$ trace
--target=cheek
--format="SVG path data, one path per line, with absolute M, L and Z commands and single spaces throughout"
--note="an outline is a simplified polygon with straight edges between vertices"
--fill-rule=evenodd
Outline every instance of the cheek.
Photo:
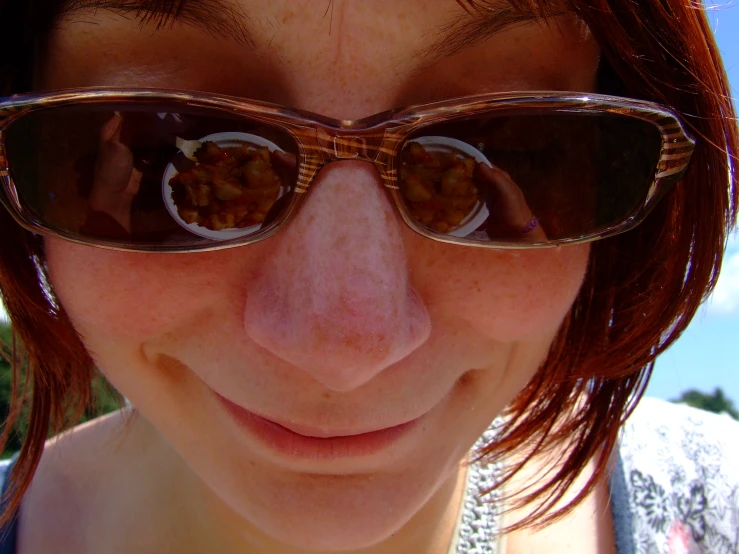
M 421 295 L 428 303 L 429 311 L 439 317 L 461 319 L 480 333 L 505 342 L 532 338 L 543 333 L 548 335 L 559 326 L 579 291 L 585 272 L 590 248 L 586 245 L 527 251 L 489 251 L 477 249 L 463 249 L 441 245 L 439 255 L 433 256 L 419 252 L 418 263 L 414 264 Z M 440 248 L 432 244 L 423 248 Z
M 240 261 L 233 254 L 219 253 L 217 260 L 214 253 L 178 255 L 164 255 L 125 253 L 81 246 L 54 239 L 46 239 L 45 248 L 50 280 L 55 294 L 80 333 L 93 344 L 97 339 L 114 340 L 119 344 L 136 343 L 186 325 L 194 325 L 220 307 L 224 295 L 231 302 L 243 301 L 244 289 L 238 286 L 239 276 L 243 277 L 244 265 L 240 263 L 238 269 L 230 269 Z

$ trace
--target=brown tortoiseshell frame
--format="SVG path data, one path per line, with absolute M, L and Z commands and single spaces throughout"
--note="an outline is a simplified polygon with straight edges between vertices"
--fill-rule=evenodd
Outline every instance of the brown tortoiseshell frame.
M 366 160 L 375 165 L 390 196 L 406 224 L 419 234 L 436 241 L 486 248 L 537 248 L 587 242 L 621 233 L 640 223 L 667 189 L 681 178 L 686 171 L 695 143 L 686 133 L 676 115 L 662 106 L 649 102 L 597 94 L 564 92 L 516 92 L 479 95 L 390 111 L 359 120 L 337 120 L 298 110 L 226 96 L 186 92 L 144 89 L 100 89 L 94 88 L 35 94 L 18 95 L 0 100 L 0 177 L 3 183 L 0 199 L 18 223 L 29 231 L 105 248 L 128 251 L 175 252 L 215 250 L 253 243 L 267 238 L 279 231 L 301 205 L 317 172 L 331 162 L 342 160 Z M 293 136 L 299 146 L 299 174 L 296 189 L 284 213 L 275 223 L 253 235 L 219 243 L 181 247 L 123 244 L 84 238 L 46 227 L 22 206 L 9 172 L 5 146 L 5 129 L 14 121 L 33 111 L 76 104 L 123 103 L 137 104 L 149 102 L 172 104 L 172 111 L 186 111 L 187 107 L 209 108 L 226 113 L 233 118 L 243 117 L 276 125 Z M 435 233 L 415 223 L 406 209 L 398 188 L 398 156 L 406 138 L 424 127 L 460 117 L 497 113 L 506 114 L 540 112 L 544 110 L 556 112 L 616 113 L 650 122 L 661 132 L 662 150 L 653 181 L 642 205 L 621 223 L 589 235 L 538 243 L 480 242 Z

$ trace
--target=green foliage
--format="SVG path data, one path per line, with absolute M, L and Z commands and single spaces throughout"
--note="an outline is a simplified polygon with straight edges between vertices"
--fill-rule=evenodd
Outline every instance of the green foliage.
M 4 423 L 8 416 L 10 404 L 12 375 L 10 363 L 7 357 L 10 353 L 10 346 L 12 343 L 12 335 L 10 327 L 6 322 L 0 320 L 0 352 L 4 353 L 0 357 L 0 421 L 3 422 L 3 431 L 4 429 Z M 6 457 L 7 453 L 11 453 L 20 449 L 21 445 L 21 440 L 16 430 L 10 434 L 5 450 L 2 457 Z
M 706 394 L 696 390 L 692 390 L 684 391 L 678 399 L 673 399 L 672 402 L 678 402 L 686 404 L 693 407 L 716 413 L 727 413 L 736 420 L 739 420 L 739 413 L 735 407 L 733 401 L 725 396 L 724 391 L 720 388 L 716 388 L 712 394 Z
M 93 395 L 93 405 L 87 408 L 81 422 L 95 418 L 120 408 L 123 404 L 123 399 L 105 379 L 102 375 L 98 374 L 94 378 L 91 384 Z M 9 411 L 11 396 L 12 372 L 10 363 L 6 356 L 0 355 L 0 421 L 4 427 Z M 9 437 L 8 442 L 1 457 L 5 458 L 20 450 L 23 438 L 27 433 L 30 404 L 26 403 Z M 12 332 L 9 325 L 0 320 L 0 351 L 9 354 L 12 341 Z M 22 391 L 23 380 L 19 385 Z M 30 400 L 30 390 L 28 400 Z

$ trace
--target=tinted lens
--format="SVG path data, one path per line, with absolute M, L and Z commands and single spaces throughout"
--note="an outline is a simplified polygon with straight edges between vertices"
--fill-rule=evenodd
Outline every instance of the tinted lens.
M 62 233 L 104 241 L 139 246 L 183 246 L 206 245 L 254 235 L 265 230 L 280 216 L 294 191 L 297 175 L 297 145 L 291 136 L 279 128 L 254 120 L 235 118 L 224 112 L 158 105 L 125 104 L 117 106 L 107 105 L 82 105 L 36 111 L 11 124 L 5 133 L 8 164 L 22 204 L 40 223 Z
M 582 238 L 600 233 L 626 221 L 641 207 L 654 180 L 662 142 L 660 131 L 651 123 L 623 115 L 550 111 L 546 113 L 486 115 L 425 127 L 404 143 L 400 164 L 400 190 L 409 214 L 421 225 L 433 232 L 480 242 L 542 242 Z

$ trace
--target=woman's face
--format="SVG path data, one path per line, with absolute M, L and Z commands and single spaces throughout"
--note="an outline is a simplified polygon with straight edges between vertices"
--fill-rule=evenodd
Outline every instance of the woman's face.
M 536 372 L 583 279 L 589 249 L 583 245 L 532 251 L 492 251 L 432 242 L 408 230 L 384 193 L 378 173 L 370 163 L 340 161 L 322 169 L 304 206 L 284 230 L 259 244 L 211 253 L 160 255 L 112 252 L 50 239 L 45 243 L 52 286 L 98 365 L 225 506 L 258 530 L 283 542 L 315 548 L 357 548 L 382 541 L 408 521 L 451 476 L 476 439 Z M 468 14 L 452 0 L 301 1 L 235 0 L 219 11 L 211 0 L 189 4 L 206 15 L 186 13 L 181 22 L 155 30 L 129 14 L 103 10 L 70 13 L 53 33 L 40 87 L 48 89 L 88 86 L 151 87 L 208 91 L 279 103 L 342 119 L 357 119 L 395 107 L 484 92 L 536 90 L 594 90 L 598 48 L 575 18 L 561 14 L 546 25 L 529 21 L 493 32 L 479 23 L 499 8 Z M 256 414 L 292 430 L 286 430 L 249 414 Z

